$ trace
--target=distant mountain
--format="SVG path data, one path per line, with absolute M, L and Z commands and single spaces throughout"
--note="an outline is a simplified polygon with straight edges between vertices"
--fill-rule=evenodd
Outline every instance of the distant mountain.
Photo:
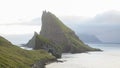
M 89 34 L 97 36 L 100 40 L 104 42 L 115 43 L 120 43 L 120 35 L 119 37 L 120 33 L 120 12 L 118 11 L 110 11 L 100 14 L 96 15 L 95 17 L 86 19 L 87 18 L 82 18 L 77 16 L 75 17 L 76 16 L 71 17 L 67 17 L 67 18 L 62 17 L 61 20 L 72 29 L 77 33 L 85 34 Z
M 95 35 L 85 34 L 77 34 L 78 36 L 83 42 L 88 43 L 104 43 L 102 41 L 98 39 Z

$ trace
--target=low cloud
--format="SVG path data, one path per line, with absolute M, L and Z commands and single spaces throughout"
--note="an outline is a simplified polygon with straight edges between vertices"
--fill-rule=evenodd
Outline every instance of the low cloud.
M 36 18 L 32 20 L 27 22 L 23 22 L 13 23 L 4 24 L 0 24 L 1 25 L 33 25 L 31 26 L 36 25 L 41 25 L 41 18 Z

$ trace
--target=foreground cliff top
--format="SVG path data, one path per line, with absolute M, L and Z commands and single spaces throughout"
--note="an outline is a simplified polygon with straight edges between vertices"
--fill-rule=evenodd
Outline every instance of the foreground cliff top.
M 42 50 L 28 50 L 30 51 L 22 49 L 14 45 L 4 38 L 0 36 L 0 68 L 31 68 L 33 64 L 34 64 L 39 61 L 43 60 L 47 60 L 54 59 L 54 57 L 48 54 L 46 51 Z

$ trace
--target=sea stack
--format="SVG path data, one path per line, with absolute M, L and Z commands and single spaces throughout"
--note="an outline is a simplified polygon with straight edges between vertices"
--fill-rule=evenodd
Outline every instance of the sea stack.
M 53 50 L 51 51 L 60 52 L 57 54 L 61 55 L 61 53 L 79 53 L 89 51 L 95 51 L 100 49 L 98 49 L 92 48 L 82 42 L 75 33 L 74 31 L 73 31 L 65 25 L 62 23 L 63 22 L 59 20 L 55 15 L 50 12 L 43 11 L 42 18 L 42 25 L 41 30 L 39 36 L 43 38 L 40 39 L 48 39 L 46 40 L 50 42 L 48 43 L 52 43 L 48 45 L 48 46 L 44 43 L 42 47 L 44 46 L 43 50 L 44 49 L 49 51 Z M 34 44 L 30 43 L 33 41 L 29 41 L 27 44 L 27 46 L 30 46 L 35 48 L 33 49 L 41 49 L 41 45 L 40 43 L 44 42 L 42 41 L 35 40 L 38 38 L 36 37 L 35 38 L 33 37 L 35 41 L 38 41 L 34 43 L 36 44 Z M 36 34 L 34 35 L 35 37 L 36 35 Z M 32 46 L 30 45 L 32 44 Z M 51 47 L 48 47 L 49 46 Z M 54 49 L 55 48 L 57 49 Z

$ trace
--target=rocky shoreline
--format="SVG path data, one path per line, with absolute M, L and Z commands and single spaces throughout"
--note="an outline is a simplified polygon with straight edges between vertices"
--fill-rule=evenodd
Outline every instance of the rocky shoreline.
M 45 65 L 55 62 L 57 62 L 57 59 L 52 59 L 50 60 L 41 60 L 32 65 L 32 68 L 45 68 Z
M 45 66 L 49 64 L 54 62 L 58 62 L 63 63 L 64 61 L 56 59 L 52 59 L 50 60 L 43 60 L 39 61 L 32 65 L 32 68 L 45 68 Z

